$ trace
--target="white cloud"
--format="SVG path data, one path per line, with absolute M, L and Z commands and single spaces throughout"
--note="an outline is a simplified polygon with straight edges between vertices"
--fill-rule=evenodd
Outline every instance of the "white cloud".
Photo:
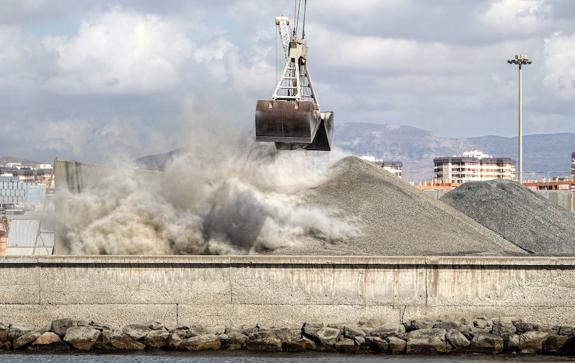
M 550 12 L 551 8 L 546 0 L 491 0 L 489 5 L 485 12 L 479 16 L 482 23 L 498 31 L 516 34 L 527 34 L 537 30 L 543 25 L 546 17 Z
M 558 95 L 565 98 L 571 98 L 575 96 L 575 34 L 567 35 L 558 33 L 545 40 L 545 58 L 544 63 L 546 74 L 544 81 L 546 86 L 554 91 Z
M 192 44 L 185 33 L 169 22 L 155 15 L 139 14 L 116 9 L 109 12 L 96 15 L 83 22 L 78 33 L 69 37 L 50 37 L 44 40 L 46 48 L 58 52 L 58 75 L 49 81 L 51 86 L 60 91 L 72 93 L 112 93 L 145 94 L 163 91 L 177 85 L 180 80 L 182 68 L 192 55 Z

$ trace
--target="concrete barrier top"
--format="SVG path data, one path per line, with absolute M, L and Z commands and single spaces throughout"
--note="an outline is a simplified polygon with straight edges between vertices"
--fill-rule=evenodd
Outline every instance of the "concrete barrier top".
M 454 267 L 459 266 L 530 266 L 549 267 L 558 266 L 575 268 L 575 257 L 527 257 L 481 256 L 414 256 L 410 257 L 400 256 L 200 256 L 193 256 L 6 256 L 0 257 L 0 266 L 19 265 L 65 266 L 69 265 L 78 266 L 82 265 L 95 267 L 102 266 L 174 265 L 219 266 L 223 267 L 232 266 L 283 266 L 287 267 L 324 266 L 356 266 L 360 267 L 369 266 L 403 266 L 407 267 L 420 266 Z

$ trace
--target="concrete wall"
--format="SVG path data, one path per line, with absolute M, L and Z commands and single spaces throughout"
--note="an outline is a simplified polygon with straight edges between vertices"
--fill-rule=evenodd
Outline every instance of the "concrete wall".
M 535 191 L 540 195 L 548 199 L 552 202 L 562 207 L 563 208 L 575 213 L 575 192 L 566 190 L 555 190 L 551 191 Z M 425 190 L 424 193 L 436 199 L 440 199 L 448 191 L 438 190 Z
M 296 326 L 306 321 L 322 321 L 328 323 L 356 322 L 361 320 L 398 321 L 424 317 L 443 318 L 486 316 L 514 316 L 538 323 L 575 325 L 575 258 L 419 257 L 251 257 L 196 256 L 180 257 L 131 257 L 115 256 L 21 257 L 7 256 L 0 259 L 0 322 L 14 322 L 41 325 L 52 319 L 67 317 L 103 322 L 113 326 L 155 320 L 172 327 L 178 324 L 202 324 L 216 327 L 256 323 L 279 326 Z

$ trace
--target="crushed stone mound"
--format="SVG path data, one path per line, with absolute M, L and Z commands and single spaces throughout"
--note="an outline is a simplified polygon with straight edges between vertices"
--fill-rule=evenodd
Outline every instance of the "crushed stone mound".
M 524 249 L 532 253 L 544 255 L 575 254 L 575 215 L 534 192 L 511 181 L 497 181 L 467 183 L 444 195 L 441 200 L 459 210 L 483 225 Z
M 500 255 L 525 254 L 526 252 L 453 208 L 437 200 L 432 199 L 412 186 L 379 167 L 354 157 L 347 157 L 334 165 L 329 178 L 322 184 L 308 191 L 305 197 L 310 203 L 335 210 L 339 216 L 353 219 L 359 224 L 361 233 L 344 241 L 320 245 L 311 240 L 305 248 L 299 247 L 279 249 L 273 254 L 306 254 L 319 255 L 323 254 L 364 255 Z

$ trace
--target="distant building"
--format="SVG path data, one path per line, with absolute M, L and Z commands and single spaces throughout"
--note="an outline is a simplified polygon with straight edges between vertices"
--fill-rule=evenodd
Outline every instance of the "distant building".
M 463 153 L 463 156 L 447 157 L 434 158 L 434 166 L 435 182 L 442 183 L 463 183 L 473 181 L 483 181 L 497 179 L 513 180 L 515 177 L 515 162 L 510 158 L 504 158 L 500 157 L 496 158 L 491 157 L 478 151 Z
M 572 155 L 571 160 L 571 174 L 574 178 L 575 176 L 575 151 Z
M 385 161 L 381 159 L 378 159 L 370 155 L 360 156 L 360 159 L 373 163 L 381 167 L 385 170 L 401 178 L 402 176 L 402 171 L 403 163 L 400 161 Z

